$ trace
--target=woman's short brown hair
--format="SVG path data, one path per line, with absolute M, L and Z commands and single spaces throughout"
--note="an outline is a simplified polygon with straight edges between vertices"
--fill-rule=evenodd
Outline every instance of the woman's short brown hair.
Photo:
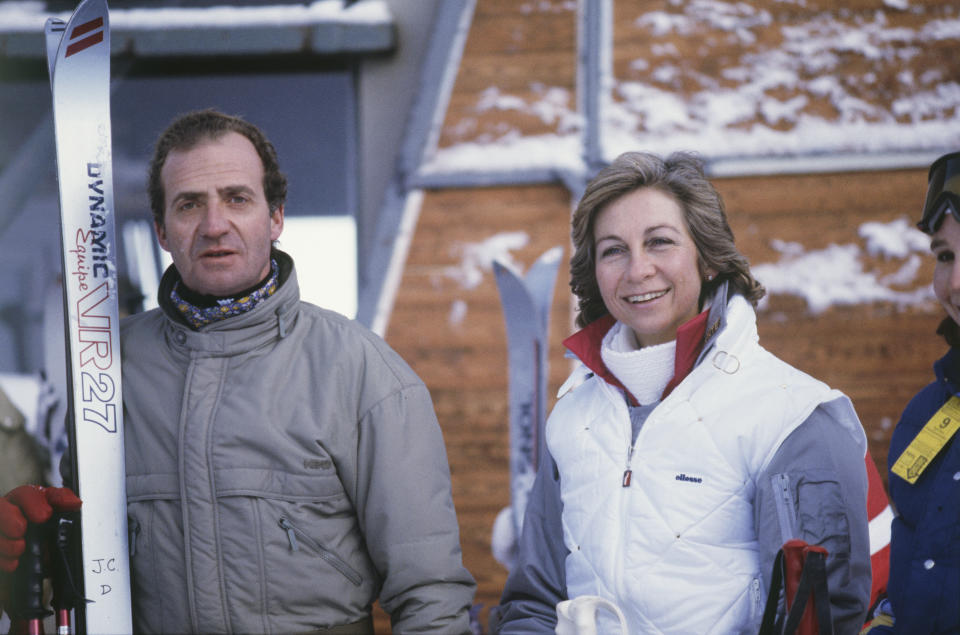
M 596 278 L 593 228 L 597 217 L 609 204 L 627 194 L 644 187 L 654 187 L 674 197 L 682 208 L 686 225 L 697 248 L 701 270 L 711 269 L 718 272 L 712 281 L 704 283 L 700 296 L 701 303 L 723 279 L 729 281 L 732 292 L 740 293 L 755 306 L 765 293 L 763 286 L 751 275 L 747 259 L 737 248 L 726 216 L 722 198 L 705 176 L 702 160 L 695 154 L 682 152 L 674 153 L 664 159 L 654 154 L 638 152 L 627 152 L 619 156 L 590 181 L 573 215 L 571 231 L 574 251 L 570 261 L 571 289 L 578 299 L 577 325 L 582 327 L 608 313 L 601 296 Z

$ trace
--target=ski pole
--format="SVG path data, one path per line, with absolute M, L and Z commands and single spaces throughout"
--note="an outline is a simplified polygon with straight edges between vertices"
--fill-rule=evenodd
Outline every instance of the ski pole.
M 72 634 L 71 611 L 76 608 L 77 603 L 84 601 L 76 586 L 72 572 L 74 568 L 70 560 L 71 554 L 75 553 L 77 522 L 77 512 L 57 512 L 51 520 L 54 524 L 53 548 L 54 552 L 51 565 L 51 575 L 53 591 L 52 605 L 56 614 L 57 635 L 68 635 Z
M 13 577 L 11 593 L 12 599 L 11 615 L 13 624 L 10 632 L 19 635 L 44 635 L 43 619 L 48 614 L 43 605 L 43 548 L 45 524 L 29 523 L 24 536 L 25 548 Z

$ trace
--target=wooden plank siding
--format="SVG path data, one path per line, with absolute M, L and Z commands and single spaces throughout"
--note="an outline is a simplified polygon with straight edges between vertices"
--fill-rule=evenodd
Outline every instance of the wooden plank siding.
M 525 270 L 546 250 L 557 245 L 564 247 L 564 264 L 568 258 L 570 195 L 562 186 L 537 186 L 431 191 L 426 196 L 387 334 L 387 341 L 403 356 L 429 387 L 446 442 L 465 563 L 478 582 L 477 601 L 488 608 L 497 604 L 507 572 L 491 555 L 491 532 L 496 514 L 509 503 L 507 368 L 506 334 L 498 293 L 491 273 L 486 271 L 480 286 L 467 290 L 446 274 L 447 268 L 459 266 L 458 244 L 474 242 L 504 232 L 526 231 L 531 239 L 526 247 L 512 253 Z M 568 272 L 561 266 L 551 313 L 549 403 L 570 367 L 564 358 L 561 340 L 572 331 Z M 457 302 L 466 302 L 466 312 L 461 322 L 451 324 L 452 309 Z
M 486 270 L 478 286 L 466 289 L 448 273 L 461 262 L 458 247 L 507 232 L 526 232 L 530 243 L 511 253 L 525 271 L 548 247 L 563 246 L 564 253 L 551 316 L 549 405 L 570 368 L 560 341 L 572 332 L 572 305 L 568 274 L 570 195 L 561 185 L 448 189 L 427 191 L 385 339 L 405 358 L 430 388 L 447 446 L 466 565 L 478 581 L 477 601 L 485 606 L 480 619 L 486 625 L 488 608 L 497 604 L 507 573 L 491 554 L 491 531 L 496 514 L 509 503 L 507 368 L 506 340 L 500 303 L 492 273 Z M 886 451 L 892 429 L 909 398 L 932 378 L 931 365 L 947 348 L 934 331 L 942 316 L 940 307 L 902 308 L 886 303 L 834 306 L 814 315 L 801 297 L 773 294 L 759 315 L 760 342 L 779 357 L 850 395 L 863 422 L 874 459 L 885 478 Z M 724 178 L 714 181 L 723 196 L 738 244 L 754 265 L 779 261 L 781 254 L 771 245 L 773 239 L 799 243 L 809 252 L 835 244 L 864 243 L 857 230 L 864 222 L 916 219 L 925 187 L 925 169 Z M 478 111 L 477 104 L 490 87 L 531 100 L 543 86 L 569 89 L 573 109 L 576 48 L 576 11 L 560 0 L 479 0 L 440 143 L 445 146 L 516 128 L 529 135 L 552 131 L 548 122 L 526 113 Z M 898 11 L 878 0 L 850 0 L 837 9 L 828 0 L 794 3 L 761 0 L 752 5 L 768 8 L 778 23 L 760 31 L 759 38 L 776 38 L 775 27 L 785 21 L 804 22 L 827 10 L 846 20 L 873 20 L 882 11 L 889 25 L 916 25 L 918 11 Z M 617 1 L 614 63 L 617 76 L 648 80 L 649 71 L 631 67 L 629 61 L 652 53 L 652 41 L 628 26 L 642 9 L 677 11 L 676 1 Z M 670 39 L 683 58 L 695 59 L 702 72 L 719 73 L 744 53 L 737 42 L 708 56 L 695 44 L 706 36 L 702 33 Z M 862 257 L 866 270 L 892 273 L 898 264 L 870 256 Z M 929 0 L 910 4 L 924 9 L 927 20 L 947 3 Z M 863 60 L 852 55 L 839 71 L 862 75 Z M 924 255 L 918 279 L 931 280 L 934 259 Z M 922 52 L 920 63 L 945 63 L 937 50 Z M 812 101 L 809 112 L 829 114 L 827 105 Z M 954 55 L 945 74 L 960 75 Z M 386 622 L 380 614 L 376 626 L 384 632 Z

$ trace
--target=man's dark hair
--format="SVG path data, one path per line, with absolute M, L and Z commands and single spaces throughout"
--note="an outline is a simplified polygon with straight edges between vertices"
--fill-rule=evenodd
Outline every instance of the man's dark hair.
M 287 179 L 280 170 L 276 152 L 272 144 L 258 127 L 238 117 L 227 115 L 213 109 L 188 112 L 174 120 L 158 138 L 150 165 L 148 180 L 148 192 L 152 214 L 158 226 L 164 226 L 165 195 L 161 175 L 163 167 L 171 151 L 187 151 L 204 141 L 218 139 L 231 132 L 237 132 L 251 141 L 259 156 L 264 168 L 263 187 L 269 209 L 271 214 L 283 205 L 286 199 Z

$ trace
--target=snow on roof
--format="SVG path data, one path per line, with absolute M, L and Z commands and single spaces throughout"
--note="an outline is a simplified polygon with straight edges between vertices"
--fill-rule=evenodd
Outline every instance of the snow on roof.
M 144 56 L 276 54 L 306 52 L 323 54 L 380 52 L 390 50 L 395 44 L 395 31 L 391 13 L 386 0 L 365 0 L 346 6 L 343 0 L 319 0 L 298 5 L 123 8 L 110 9 L 111 51 Z M 45 54 L 43 27 L 48 16 L 68 20 L 71 13 L 51 13 L 45 10 L 45 4 L 37 1 L 0 2 L 0 52 L 12 57 L 37 57 Z
M 858 233 L 865 243 L 832 244 L 823 249 L 807 251 L 801 244 L 774 239 L 770 243 L 781 255 L 780 260 L 774 263 L 763 263 L 751 267 L 752 273 L 767 289 L 770 294 L 788 294 L 804 298 L 811 313 L 816 314 L 836 305 L 848 305 L 876 302 L 887 302 L 901 307 L 912 306 L 927 308 L 936 307 L 935 300 L 929 280 L 922 280 L 917 277 L 924 257 L 930 257 L 929 238 L 902 217 L 890 223 L 868 222 L 860 226 Z M 865 267 L 864 255 L 899 262 L 899 268 L 892 274 L 882 275 Z M 766 308 L 766 297 L 759 308 Z
M 111 50 L 143 57 L 173 55 L 261 55 L 310 52 L 315 54 L 368 53 L 387 51 L 395 46 L 395 30 L 387 0 L 365 0 L 346 6 L 343 0 L 318 0 L 302 4 L 189 7 L 116 8 L 110 10 Z M 48 16 L 68 20 L 71 13 L 49 13 L 42 2 L 0 2 L 0 52 L 11 57 L 40 57 L 46 53 L 42 28 Z
M 391 24 L 392 18 L 386 2 L 382 0 L 364 0 L 345 8 L 343 0 L 319 0 L 301 5 L 231 6 L 198 7 L 110 8 L 111 27 L 123 30 L 148 30 L 188 27 L 192 28 L 270 26 L 308 26 L 323 22 Z M 70 18 L 70 12 L 51 14 L 46 11 L 44 2 L 35 0 L 0 2 L 0 32 L 42 30 L 46 17 L 56 17 L 66 20 Z
M 742 2 L 696 0 L 669 3 L 670 11 L 640 11 L 630 25 L 615 24 L 618 67 L 600 81 L 610 89 L 602 122 L 604 156 L 608 160 L 631 148 L 662 153 L 679 149 L 699 151 L 709 162 L 729 158 L 758 157 L 775 158 L 830 154 L 867 155 L 878 153 L 912 154 L 917 165 L 960 145 L 960 84 L 954 52 L 960 41 L 960 8 L 949 3 L 912 4 L 907 0 L 886 0 L 887 11 L 857 12 L 840 9 L 816 11 L 803 2 L 764 3 L 796 6 L 803 17 L 786 20 L 765 8 Z M 574 97 L 568 87 L 543 86 L 533 81 L 528 90 L 516 95 L 492 85 L 479 95 L 472 112 L 447 121 L 442 146 L 426 170 L 437 172 L 519 165 L 576 164 L 582 125 L 577 116 Z M 522 134 L 516 126 L 518 115 L 552 129 L 549 133 Z M 569 10 L 564 3 L 541 1 L 527 5 L 530 12 Z
M 445 268 L 444 275 L 455 281 L 464 289 L 473 289 L 482 282 L 484 272 L 491 272 L 495 260 L 520 275 L 521 267 L 512 257 L 511 251 L 525 247 L 529 241 L 529 235 L 525 232 L 506 232 L 491 236 L 479 242 L 465 243 L 457 243 L 452 247 L 451 255 L 459 255 L 461 259 L 458 265 Z

